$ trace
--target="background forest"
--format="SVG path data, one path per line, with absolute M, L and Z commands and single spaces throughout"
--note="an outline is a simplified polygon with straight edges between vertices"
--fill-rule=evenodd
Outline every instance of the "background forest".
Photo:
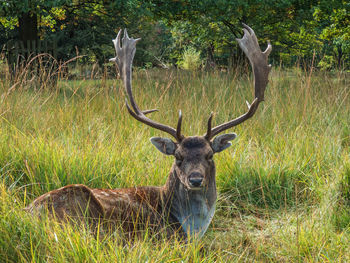
M 30 40 L 37 39 L 53 39 L 58 42 L 58 59 L 65 61 L 79 54 L 84 55 L 83 62 L 97 62 L 101 67 L 114 53 L 111 40 L 120 28 L 128 28 L 131 35 L 142 38 L 136 59 L 136 64 L 143 67 L 176 65 L 186 67 L 194 67 L 201 66 L 208 69 L 218 67 L 231 67 L 238 63 L 242 56 L 234 39 L 241 34 L 241 21 L 252 26 L 262 42 L 268 39 L 273 43 L 274 51 L 270 56 L 273 62 L 285 66 L 295 65 L 295 63 L 310 64 L 320 69 L 350 69 L 350 3 L 345 0 L 252 0 L 248 1 L 242 0 L 229 1 L 225 0 L 178 0 L 174 1 L 152 0 L 141 1 L 137 0 L 57 0 L 53 1 L 35 0 L 7 0 L 0 3 L 0 46 L 12 39 Z M 194 58 L 194 65 L 187 65 L 186 56 Z

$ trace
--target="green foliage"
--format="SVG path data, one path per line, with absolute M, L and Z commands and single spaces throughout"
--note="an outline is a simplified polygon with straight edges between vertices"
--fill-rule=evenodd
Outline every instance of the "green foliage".
M 101 65 L 114 55 L 111 39 L 115 37 L 120 28 L 128 28 L 131 34 L 141 31 L 140 37 L 143 37 L 150 32 L 149 28 L 154 25 L 149 20 L 147 10 L 141 9 L 138 0 L 118 1 L 102 1 L 98 0 L 90 1 L 75 1 L 69 0 L 47 1 L 37 0 L 29 1 L 10 0 L 1 3 L 0 15 L 1 19 L 0 34 L 3 29 L 7 35 L 7 39 L 14 38 L 19 38 L 17 30 L 14 26 L 19 27 L 18 20 L 25 13 L 38 16 L 39 38 L 54 39 L 58 42 L 58 60 L 66 61 L 77 55 L 77 53 L 85 55 L 84 62 L 97 62 Z M 5 44 L 6 38 L 0 40 L 0 44 Z M 147 26 L 140 26 L 146 22 Z M 146 60 L 144 55 L 142 59 Z M 11 36 L 8 32 L 12 32 Z
M 321 69 L 350 68 L 350 21 L 349 17 L 350 6 L 347 0 L 328 0 L 301 2 L 289 0 L 270 1 L 272 0 L 234 1 L 223 0 L 195 1 L 132 0 L 104 1 L 99 0 L 85 1 L 61 0 L 53 1 L 33 0 L 29 1 L 9 0 L 0 2 L 0 45 L 4 44 L 8 39 L 18 38 L 19 18 L 25 13 L 36 15 L 38 19 L 39 38 L 57 39 L 59 43 L 59 60 L 66 60 L 75 56 L 78 48 L 80 54 L 86 55 L 84 62 L 98 62 L 100 66 L 114 54 L 110 42 L 120 28 L 128 28 L 131 35 L 143 38 L 135 61 L 137 65 L 149 65 L 167 67 L 168 63 L 175 64 L 181 59 L 185 47 L 190 45 L 200 52 L 206 69 L 211 69 L 217 66 L 230 68 L 242 62 L 245 58 L 235 42 L 235 38 L 242 36 L 241 23 L 243 22 L 253 27 L 264 48 L 267 39 L 272 41 L 273 49 L 269 60 L 291 67 L 297 63 L 317 66 Z
M 198 51 L 196 51 L 196 49 L 192 47 L 188 47 L 184 49 L 183 55 L 181 61 L 178 62 L 179 66 L 184 69 L 193 71 L 199 69 L 202 63 L 200 56 L 200 52 Z
M 332 9 L 328 6 L 323 6 L 316 8 L 314 13 L 314 17 L 317 22 L 322 24 L 320 38 L 325 42 L 325 46 L 327 49 L 327 53 L 332 55 L 334 59 L 329 62 L 330 67 L 336 67 L 340 68 L 345 66 L 347 68 L 350 64 L 350 4 L 345 1 L 341 1 L 341 4 Z
M 319 61 L 318 66 L 323 70 L 329 70 L 333 68 L 336 63 L 336 62 L 333 56 L 326 55 Z
M 165 19 L 171 28 L 178 23 L 191 23 L 185 34 L 191 34 L 193 39 L 201 39 L 201 54 L 209 54 L 210 49 L 206 48 L 215 45 L 215 55 L 222 54 L 222 49 L 217 47 L 218 44 L 230 52 L 224 52 L 232 58 L 217 61 L 229 66 L 229 60 L 241 60 L 233 39 L 241 35 L 241 21 L 253 27 L 262 43 L 269 39 L 273 44 L 274 50 L 270 56 L 271 60 L 282 63 L 289 66 L 299 62 L 316 65 L 325 56 L 334 56 L 338 67 L 350 68 L 349 62 L 350 52 L 348 48 L 349 42 L 348 38 L 349 24 L 349 2 L 344 0 L 324 1 L 310 1 L 303 3 L 296 1 L 285 0 L 279 1 L 257 0 L 255 1 L 211 1 L 164 1 L 149 1 L 151 4 L 150 9 L 157 15 L 157 19 Z M 214 24 L 218 26 L 219 32 L 210 26 Z M 321 68 L 326 68 L 325 65 L 321 63 Z
M 0 7 L 1 15 L 4 16 L 17 16 L 23 13 L 31 12 L 36 13 L 44 13 L 53 8 L 61 7 L 65 5 L 67 5 L 74 2 L 75 1 L 69 0 L 52 0 L 48 1 L 42 0 L 22 0 L 24 1 L 16 0 L 7 0 L 1 2 Z

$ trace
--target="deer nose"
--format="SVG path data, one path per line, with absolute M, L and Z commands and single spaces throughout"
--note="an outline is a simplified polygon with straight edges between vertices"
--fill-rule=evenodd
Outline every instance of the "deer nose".
M 194 172 L 190 174 L 189 179 L 190 184 L 194 187 L 198 187 L 201 186 L 203 179 L 203 177 L 201 173 L 197 172 Z

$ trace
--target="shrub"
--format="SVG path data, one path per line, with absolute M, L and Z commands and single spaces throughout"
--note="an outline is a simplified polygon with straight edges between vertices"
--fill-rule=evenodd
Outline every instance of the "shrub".
M 187 47 L 184 51 L 182 56 L 182 60 L 178 63 L 181 68 L 188 70 L 198 70 L 200 67 L 202 63 L 200 56 L 200 51 L 198 51 L 193 47 Z

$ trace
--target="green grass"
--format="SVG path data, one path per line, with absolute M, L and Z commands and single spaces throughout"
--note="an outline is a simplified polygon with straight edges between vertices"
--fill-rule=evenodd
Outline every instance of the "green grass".
M 67 184 L 82 183 L 94 188 L 115 188 L 142 185 L 164 185 L 173 160 L 154 149 L 148 139 L 153 136 L 168 136 L 134 120 L 125 110 L 123 86 L 119 80 L 59 80 L 55 83 L 38 86 L 34 79 L 12 83 L 4 75 L 0 86 L 0 262 L 216 262 L 243 262 L 247 261 L 270 262 L 350 262 L 350 77 L 342 74 L 316 72 L 312 73 L 298 69 L 289 70 L 273 69 L 264 102 L 252 119 L 233 129 L 238 135 L 231 148 L 215 157 L 217 168 L 217 184 L 220 194 L 214 219 L 208 231 L 201 240 L 185 244 L 165 240 L 155 241 L 146 235 L 132 244 L 123 242 L 115 234 L 98 239 L 86 230 L 67 225 L 63 227 L 55 222 L 33 218 L 22 209 L 39 195 Z M 211 111 L 215 112 L 214 123 L 219 124 L 243 113 L 246 109 L 245 100 L 253 101 L 252 79 L 248 75 L 215 73 L 152 70 L 135 72 L 133 82 L 136 99 L 143 109 L 159 108 L 159 112 L 151 114 L 153 119 L 175 126 L 179 108 L 184 113 L 183 128 L 185 135 L 205 134 L 207 119 Z

